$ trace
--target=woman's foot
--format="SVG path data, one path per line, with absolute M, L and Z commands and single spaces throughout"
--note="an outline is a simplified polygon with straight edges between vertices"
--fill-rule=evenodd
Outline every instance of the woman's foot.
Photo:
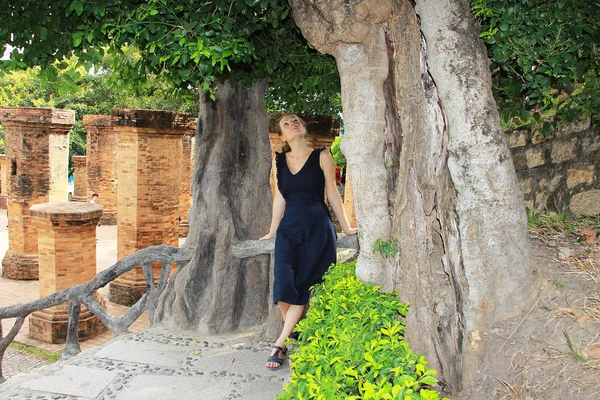
M 286 355 L 287 350 L 286 346 L 282 347 L 275 345 L 272 348 L 271 356 L 270 354 L 267 364 L 267 368 L 272 370 L 279 369 L 283 364 L 285 355 Z

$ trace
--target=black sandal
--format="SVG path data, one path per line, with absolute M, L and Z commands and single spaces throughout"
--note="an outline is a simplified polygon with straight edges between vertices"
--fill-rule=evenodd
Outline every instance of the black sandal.
M 267 366 L 268 369 L 274 370 L 278 369 L 283 365 L 285 356 L 287 351 L 287 348 L 275 345 L 271 348 L 277 349 L 277 350 L 274 354 L 269 356 L 267 363 L 274 363 L 278 365 L 275 367 L 271 367 Z

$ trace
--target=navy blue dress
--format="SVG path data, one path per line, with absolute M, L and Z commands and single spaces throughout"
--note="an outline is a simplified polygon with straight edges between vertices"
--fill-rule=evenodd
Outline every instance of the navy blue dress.
M 288 168 L 285 153 L 276 153 L 276 163 L 278 187 L 286 202 L 284 214 L 277 230 L 275 249 L 273 303 L 281 302 L 302 306 L 308 302 L 310 286 L 322 282 L 322 277 L 331 264 L 335 263 L 337 238 L 331 217 L 324 201 L 325 178 L 320 165 L 320 152 L 326 148 L 319 148 L 312 151 L 303 167 L 294 176 Z

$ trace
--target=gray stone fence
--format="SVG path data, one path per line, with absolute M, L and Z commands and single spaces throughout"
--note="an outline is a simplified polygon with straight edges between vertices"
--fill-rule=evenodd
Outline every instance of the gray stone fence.
M 575 216 L 589 215 L 594 216 L 600 214 L 600 134 L 600 126 L 591 124 L 589 119 L 562 127 L 543 138 L 539 133 L 532 134 L 530 130 L 518 130 L 507 132 L 514 164 L 524 195 L 526 206 L 536 213 L 548 210 L 558 211 L 567 210 Z
M 139 250 L 123 258 L 111 267 L 99 273 L 89 281 L 63 290 L 32 302 L 0 308 L 0 384 L 6 381 L 2 373 L 2 360 L 6 350 L 21 328 L 26 317 L 32 313 L 67 302 L 69 303 L 67 339 L 62 354 L 62 360 L 72 357 L 80 352 L 78 325 L 82 304 L 94 314 L 117 336 L 125 334 L 132 323 L 147 309 L 151 326 L 155 325 L 154 314 L 160 297 L 167 285 L 172 264 L 176 264 L 179 268 L 190 262 L 191 256 L 185 247 L 177 248 L 163 244 Z M 103 308 L 94 296 L 95 291 L 138 266 L 142 266 L 146 283 L 146 292 L 123 316 L 113 316 Z M 251 240 L 235 243 L 231 249 L 231 256 L 237 258 L 244 258 L 273 253 L 275 239 L 264 241 Z M 359 249 L 358 235 L 338 237 L 338 248 Z M 267 333 L 280 325 L 281 315 L 271 307 L 266 328 Z M 16 318 L 13 326 L 5 336 L 2 331 L 2 319 Z M 152 262 L 160 262 L 162 266 L 157 286 L 155 283 Z

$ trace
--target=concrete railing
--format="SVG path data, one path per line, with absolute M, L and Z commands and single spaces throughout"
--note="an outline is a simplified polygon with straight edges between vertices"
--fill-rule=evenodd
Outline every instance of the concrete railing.
M 27 303 L 0 308 L 0 383 L 5 381 L 2 372 L 2 362 L 5 351 L 21 329 L 26 317 L 35 312 L 64 303 L 69 302 L 68 330 L 62 357 L 65 360 L 81 352 L 78 329 L 81 305 L 85 306 L 94 314 L 117 336 L 128 333 L 129 328 L 145 310 L 149 310 L 150 325 L 154 325 L 154 313 L 160 296 L 166 287 L 173 263 L 179 266 L 186 265 L 192 258 L 181 249 L 165 245 L 159 245 L 140 250 L 125 257 L 109 268 L 99 273 L 88 282 L 70 287 L 46 297 Z M 95 292 L 125 273 L 139 266 L 143 268 L 146 284 L 146 292 L 123 316 L 114 316 L 107 312 L 94 296 Z M 247 258 L 262 254 L 272 254 L 274 250 L 274 239 L 265 241 L 252 240 L 235 243 L 232 247 L 232 255 L 237 258 Z M 339 236 L 338 247 L 359 250 L 358 236 Z M 271 306 L 267 330 L 278 331 L 281 318 L 277 310 Z M 153 282 L 152 262 L 161 262 L 162 266 L 158 286 Z M 2 332 L 2 319 L 16 318 L 16 322 L 5 337 Z M 271 268 L 274 260 L 271 256 Z

